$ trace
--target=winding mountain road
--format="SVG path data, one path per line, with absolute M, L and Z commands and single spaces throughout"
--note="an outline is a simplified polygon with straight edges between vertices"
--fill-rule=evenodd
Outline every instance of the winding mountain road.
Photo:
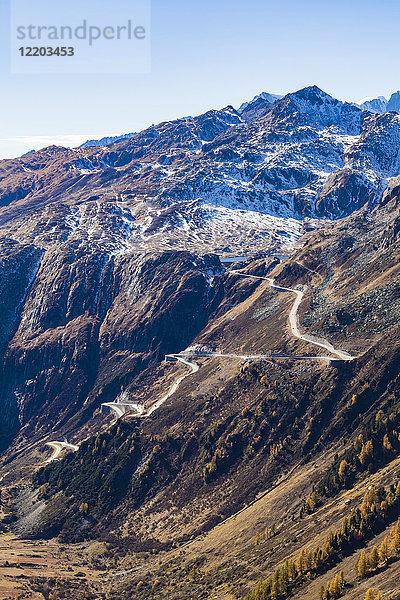
M 166 360 L 170 361 L 174 360 L 178 360 L 184 357 L 189 358 L 197 357 L 227 358 L 243 360 L 264 360 L 273 359 L 277 360 L 282 359 L 288 359 L 300 361 L 304 361 L 309 360 L 314 361 L 321 360 L 331 364 L 332 361 L 337 361 L 336 357 L 320 355 L 313 356 L 303 355 L 294 355 L 275 353 L 265 354 L 238 355 L 240 354 L 228 354 L 210 351 L 200 351 L 187 349 L 178 354 L 172 355 L 166 355 Z
M 168 355 L 175 358 L 172 360 L 180 362 L 190 369 L 191 371 L 179 377 L 174 383 L 166 395 L 164 396 L 153 405 L 150 408 L 146 413 L 143 408 L 136 403 L 124 402 L 105 403 L 101 405 L 102 412 L 115 412 L 117 420 L 126 414 L 127 416 L 137 418 L 146 418 L 150 416 L 164 404 L 177 390 L 183 380 L 199 370 L 199 366 L 195 363 L 188 360 L 188 357 L 179 354 L 175 355 Z
M 287 292 L 296 294 L 296 298 L 289 315 L 289 322 L 293 336 L 297 338 L 322 348 L 335 355 L 339 360 L 350 361 L 356 358 L 344 351 L 336 349 L 327 340 L 310 335 L 301 333 L 298 326 L 298 310 L 304 296 L 304 292 L 293 288 L 286 288 L 275 284 L 275 280 L 271 278 L 251 275 L 239 273 L 236 269 L 229 272 L 239 276 L 250 278 L 264 280 L 268 282 L 271 287 L 279 292 Z
M 295 294 L 296 298 L 289 314 L 289 323 L 293 336 L 330 352 L 332 356 L 312 356 L 292 355 L 273 353 L 266 355 L 249 355 L 227 354 L 209 351 L 186 350 L 176 354 L 166 355 L 165 360 L 171 362 L 180 362 L 190 369 L 190 372 L 178 378 L 167 394 L 154 404 L 146 413 L 137 403 L 123 402 L 106 403 L 101 406 L 102 412 L 114 412 L 117 420 L 126 415 L 133 418 L 147 418 L 160 408 L 177 390 L 183 380 L 199 370 L 199 366 L 188 359 L 192 357 L 204 357 L 227 358 L 245 360 L 280 359 L 324 361 L 328 364 L 339 361 L 350 361 L 355 358 L 345 351 L 337 349 L 327 340 L 300 332 L 298 322 L 298 309 L 304 297 L 304 291 L 292 288 L 286 288 L 275 284 L 274 279 L 266 277 L 244 274 L 237 270 L 230 270 L 231 274 L 242 277 L 267 281 L 272 288 L 279 292 L 285 292 Z
M 341 361 L 351 361 L 355 358 L 346 352 L 335 348 L 331 343 L 324 339 L 300 332 L 298 322 L 298 309 L 304 297 L 304 291 L 292 288 L 286 288 L 275 284 L 275 279 L 266 277 L 244 274 L 236 270 L 231 270 L 230 273 L 241 277 L 267 281 L 272 288 L 279 292 L 285 292 L 295 294 L 296 298 L 289 314 L 289 324 L 294 337 L 326 350 L 335 356 L 312 356 L 290 355 L 276 353 L 253 355 L 226 354 L 210 351 L 186 350 L 176 354 L 166 355 L 165 360 L 171 362 L 180 362 L 191 370 L 177 379 L 166 395 L 159 400 L 146 411 L 137 403 L 124 401 L 101 404 L 101 412 L 114 412 L 117 420 L 126 415 L 132 418 L 147 418 L 155 412 L 176 392 L 183 380 L 199 370 L 199 365 L 188 359 L 192 357 L 204 357 L 227 358 L 245 360 L 280 359 L 323 361 L 329 363 Z M 68 449 L 76 452 L 80 447 L 68 443 L 55 441 L 45 443 L 54 450 L 53 454 L 45 463 L 50 463 L 57 459 L 63 449 Z
M 50 463 L 56 460 L 63 449 L 73 450 L 71 451 L 75 452 L 79 450 L 79 446 L 74 445 L 66 442 L 55 441 L 53 442 L 48 442 L 45 444 L 53 449 L 53 453 L 50 458 L 46 461 L 46 464 Z
M 190 361 L 186 358 L 180 355 L 176 355 L 176 359 L 190 369 L 190 372 L 178 378 L 169 391 L 164 397 L 152 406 L 149 410 L 144 416 L 149 416 L 155 412 L 161 406 L 173 395 L 180 385 L 182 381 L 191 375 L 199 370 L 199 366 L 195 363 Z

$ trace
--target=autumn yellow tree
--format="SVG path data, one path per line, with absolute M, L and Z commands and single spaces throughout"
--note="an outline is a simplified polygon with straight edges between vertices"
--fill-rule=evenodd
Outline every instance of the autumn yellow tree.
M 348 464 L 346 460 L 343 459 L 340 464 L 338 472 L 339 476 L 342 478 L 346 476 L 348 468 Z
M 390 557 L 390 551 L 389 546 L 388 539 L 386 536 L 379 547 L 379 556 L 380 562 L 384 565 L 386 565 Z
M 382 592 L 378 591 L 373 590 L 375 589 L 369 588 L 371 589 L 368 589 L 364 598 L 364 600 L 383 600 Z M 392 600 L 390 594 L 389 596 L 385 596 L 385 600 Z
M 389 438 L 387 434 L 385 434 L 383 440 L 383 448 L 384 450 L 389 452 L 392 450 L 392 446 L 390 442 Z
M 361 464 L 363 467 L 367 465 L 371 460 L 373 456 L 373 444 L 371 440 L 368 440 L 366 444 L 364 445 L 363 445 L 360 456 L 360 460 Z
M 334 600 L 338 598 L 342 595 L 345 585 L 344 571 L 341 571 L 340 574 L 336 575 L 333 580 L 328 583 L 326 587 L 324 586 L 321 587 L 319 596 L 319 600 Z
M 369 568 L 371 571 L 375 571 L 377 568 L 379 564 L 379 556 L 378 547 L 374 546 L 368 558 L 368 562 Z
M 400 553 L 400 520 L 399 520 L 394 528 L 393 539 L 393 545 L 396 553 Z
M 368 570 L 368 562 L 367 557 L 365 551 L 362 551 L 357 560 L 355 566 L 355 572 L 357 577 L 361 579 L 365 578 L 367 574 Z

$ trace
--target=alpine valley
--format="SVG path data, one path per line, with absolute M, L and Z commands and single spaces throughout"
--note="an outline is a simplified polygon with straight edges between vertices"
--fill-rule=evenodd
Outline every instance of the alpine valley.
M 130 600 L 311 600 L 400 598 L 400 93 L 345 104 L 313 85 L 283 97 L 264 92 L 235 110 L 233 106 L 152 126 L 141 132 L 89 141 L 78 148 L 49 147 L 0 164 L 0 599 Z

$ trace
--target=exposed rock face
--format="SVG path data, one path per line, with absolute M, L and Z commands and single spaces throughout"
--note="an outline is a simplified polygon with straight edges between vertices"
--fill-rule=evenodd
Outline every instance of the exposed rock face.
M 253 121 L 266 115 L 271 109 L 274 103 L 259 97 L 247 105 L 241 112 L 241 116 L 244 121 L 249 122 Z
M 363 109 L 373 113 L 383 114 L 383 113 L 387 112 L 388 102 L 384 96 L 380 96 L 376 98 L 370 98 L 360 102 L 359 104 Z
M 1 307 L 0 320 L 0 351 L 4 351 L 17 326 L 23 304 L 29 291 L 31 284 L 35 277 L 40 264 L 42 253 L 40 249 L 33 246 L 23 245 L 11 239 L 3 238 L 0 241 L 0 270 L 1 274 L 0 285 L 0 303 Z
M 386 210 L 390 211 L 394 218 L 391 222 L 389 222 L 382 236 L 382 239 L 380 243 L 381 247 L 386 249 L 392 247 L 400 241 L 400 216 L 398 215 L 398 211 L 400 204 L 400 178 L 395 178 L 391 180 L 390 184 L 384 194 L 381 205 Z
M 387 111 L 391 111 L 400 112 L 400 91 L 398 91 L 393 94 L 392 95 L 387 105 Z
M 388 178 L 399 175 L 400 165 L 400 115 L 392 113 L 388 113 L 383 115 L 369 115 L 364 119 L 362 132 L 359 139 L 346 153 L 346 162 L 354 169 L 373 174 L 371 179 Z
M 135 133 L 130 133 L 128 134 L 124 134 L 120 136 L 104 137 L 98 140 L 94 139 L 88 140 L 80 146 L 82 148 L 99 147 L 111 145 L 125 140 L 135 136 Z
M 259 100 L 263 100 L 269 102 L 270 104 L 274 104 L 281 99 L 284 96 L 267 92 L 262 92 L 254 97 L 253 100 L 252 100 L 248 102 L 244 102 L 239 108 L 238 112 L 242 114 L 251 104 L 256 104 Z
M 40 249 L 27 245 L 22 245 L 10 239 L 0 239 L 0 304 L 1 308 L 0 317 L 0 356 L 3 356 L 9 342 L 18 326 L 23 313 L 23 306 L 39 266 L 42 254 Z M 16 429 L 18 422 L 18 414 L 15 397 L 7 397 L 1 385 L 0 408 L 0 451 L 5 446 L 9 439 L 9 434 Z
M 382 196 L 381 206 L 384 206 L 390 203 L 397 209 L 400 205 L 400 177 L 391 179 L 389 185 Z
M 365 110 L 373 113 L 382 114 L 393 111 L 399 113 L 400 111 L 400 90 L 391 95 L 390 99 L 388 100 L 383 96 L 379 96 L 376 98 L 367 98 L 363 101 L 360 101 L 359 106 Z
M 14 428 L 17 407 L 21 426 L 29 423 L 37 429 L 62 423 L 77 414 L 86 402 L 86 410 L 92 412 L 99 406 L 103 392 L 107 394 L 107 400 L 115 398 L 124 383 L 135 377 L 146 365 L 159 363 L 164 354 L 184 349 L 207 321 L 212 293 L 210 278 L 222 270 L 217 257 L 197 259 L 188 253 L 137 254 L 128 252 L 107 253 L 101 245 L 89 245 L 81 240 L 72 238 L 59 246 L 53 246 L 45 252 L 36 276 L 25 297 L 22 298 L 40 254 L 27 247 L 18 252 L 24 254 L 27 285 L 17 292 L 12 304 L 12 284 L 4 267 L 1 273 L 1 292 L 10 295 L 10 313 L 21 301 L 21 315 L 15 319 L 17 329 L 6 350 L 1 377 L 2 388 L 1 411 L 11 415 L 7 420 L 5 434 Z M 3 338 L 5 342 L 11 337 L 4 328 Z M 33 264 L 30 270 L 27 254 Z
M 276 114 L 290 117 L 294 114 L 297 118 L 298 122 L 302 121 L 303 125 L 329 127 L 335 126 L 349 135 L 359 135 L 362 118 L 360 110 L 352 104 L 340 102 L 324 92 L 316 86 L 312 86 L 288 95 L 276 106 Z
M 400 217 L 398 217 L 394 223 L 389 226 L 382 239 L 381 246 L 384 248 L 389 248 L 400 240 Z
M 317 212 L 321 214 L 335 214 L 345 216 L 348 212 L 348 206 L 351 205 L 354 210 L 361 207 L 369 200 L 376 200 L 373 187 L 367 177 L 349 168 L 346 168 L 329 175 L 322 189 L 316 204 Z

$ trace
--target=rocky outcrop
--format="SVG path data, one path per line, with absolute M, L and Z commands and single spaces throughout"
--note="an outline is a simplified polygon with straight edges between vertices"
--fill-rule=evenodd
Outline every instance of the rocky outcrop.
M 395 221 L 395 222 L 390 225 L 385 232 L 382 238 L 381 245 L 382 248 L 388 248 L 395 244 L 399 242 L 400 238 L 400 216 Z
M 377 181 L 381 178 L 394 177 L 400 174 L 400 116 L 393 113 L 388 113 L 383 115 L 369 115 L 364 119 L 362 131 L 360 138 L 355 144 L 350 147 L 345 156 L 346 162 L 350 167 L 359 171 L 371 172 Z
M 374 203 L 377 200 L 374 188 L 368 178 L 358 172 L 346 168 L 329 175 L 321 191 L 316 204 L 316 210 L 319 215 L 328 215 L 334 218 L 336 216 L 344 216 L 359 209 L 368 202 Z

